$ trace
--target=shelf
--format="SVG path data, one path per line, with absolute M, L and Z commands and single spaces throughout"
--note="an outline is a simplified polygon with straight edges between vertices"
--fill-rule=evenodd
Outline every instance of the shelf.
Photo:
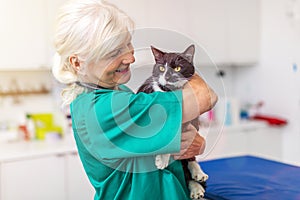
M 38 95 L 49 94 L 50 92 L 50 90 L 45 88 L 42 88 L 38 90 L 19 91 L 19 90 L 14 91 L 10 91 L 4 92 L 0 91 L 0 97 L 7 96 L 22 96 L 26 95 L 24 96 L 31 95 Z

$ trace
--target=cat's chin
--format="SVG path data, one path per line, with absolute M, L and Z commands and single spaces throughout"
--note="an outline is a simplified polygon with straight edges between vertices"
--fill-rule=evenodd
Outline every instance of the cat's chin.
M 167 91 L 178 90 L 183 88 L 184 84 L 179 83 L 181 84 L 176 83 L 172 83 L 170 84 L 164 84 L 166 85 L 158 84 L 158 85 L 161 89 L 163 91 Z
M 182 89 L 183 87 L 187 82 L 187 80 L 179 80 L 181 81 L 173 82 L 166 82 L 168 83 L 164 86 L 168 87 L 168 86 L 172 88 L 178 89 Z

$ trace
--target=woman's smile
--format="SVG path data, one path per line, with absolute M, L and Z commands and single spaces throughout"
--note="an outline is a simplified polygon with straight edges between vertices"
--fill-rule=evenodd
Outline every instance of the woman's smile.
M 114 71 L 117 73 L 119 73 L 124 74 L 128 72 L 129 71 L 129 67 L 125 67 L 127 68 L 121 68 Z

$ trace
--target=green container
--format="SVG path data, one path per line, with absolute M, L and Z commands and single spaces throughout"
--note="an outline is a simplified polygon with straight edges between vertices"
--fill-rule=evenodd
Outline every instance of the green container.
M 60 126 L 56 126 L 54 123 L 53 118 L 53 114 L 49 113 L 38 113 L 36 114 L 29 114 L 29 117 L 34 121 L 36 134 L 36 139 L 43 140 L 45 139 L 46 134 L 50 133 L 54 133 L 59 134 L 62 138 L 63 132 L 62 127 Z

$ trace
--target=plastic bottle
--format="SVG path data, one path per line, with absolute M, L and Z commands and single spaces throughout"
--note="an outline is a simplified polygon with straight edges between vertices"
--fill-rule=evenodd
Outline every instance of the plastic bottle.
M 230 101 L 226 101 L 226 109 L 225 122 L 225 126 L 229 126 L 232 125 L 232 112 L 231 103 Z
M 34 121 L 33 120 L 30 115 L 31 114 L 27 114 L 26 117 L 26 124 L 28 132 L 29 138 L 31 140 L 35 139 L 36 134 L 35 125 Z

